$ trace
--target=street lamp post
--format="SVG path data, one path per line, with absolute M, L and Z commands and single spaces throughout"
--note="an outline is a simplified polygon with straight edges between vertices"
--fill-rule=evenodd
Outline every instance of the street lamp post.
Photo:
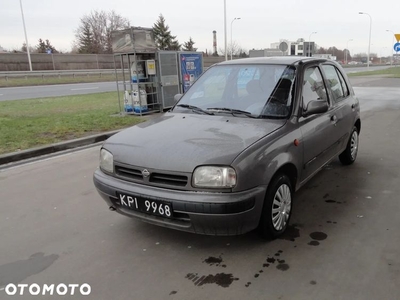
M 310 58 L 312 56 L 311 45 L 311 37 L 313 34 L 317 34 L 317 32 L 312 32 L 309 36 L 309 38 L 308 49 L 310 53 Z
M 348 54 L 349 50 L 348 49 L 348 45 L 350 41 L 353 41 L 353 39 L 349 39 L 347 42 L 346 50 L 345 57 L 345 63 L 347 66 L 348 60 Z
M 390 48 L 391 50 L 391 55 L 392 53 L 391 58 L 391 67 L 393 64 L 393 54 L 394 40 L 395 36 L 394 32 L 390 30 L 386 30 L 387 32 L 391 32 L 392 34 L 392 43 Z
M 240 17 L 238 18 L 235 17 L 231 22 L 231 49 L 230 58 L 232 61 L 233 53 L 233 40 L 232 36 L 233 38 L 232 27 L 233 23 L 235 20 L 239 20 L 241 19 Z
M 359 12 L 359 14 L 364 14 L 369 16 L 370 20 L 370 25 L 369 38 L 369 42 L 367 58 L 367 67 L 369 70 L 370 60 L 370 53 L 371 39 L 372 23 L 372 17 L 367 13 L 363 12 Z
M 225 53 L 225 61 L 227 61 L 227 26 L 226 21 L 227 23 L 226 16 L 226 0 L 224 0 L 224 45 L 225 51 L 224 49 Z
M 25 40 L 27 51 L 29 65 L 30 71 L 32 71 L 32 67 L 30 53 L 28 41 L 27 36 L 25 23 L 23 9 L 22 4 L 22 0 L 20 0 L 20 5 L 22 18 L 24 31 L 25 36 Z

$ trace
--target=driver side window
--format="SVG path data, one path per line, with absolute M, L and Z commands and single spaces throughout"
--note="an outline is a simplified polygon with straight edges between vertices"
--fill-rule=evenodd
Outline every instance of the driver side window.
M 328 98 L 325 86 L 322 77 L 321 73 L 318 67 L 312 67 L 305 70 L 304 76 L 302 96 L 303 102 L 303 110 L 306 109 L 309 102 L 315 100 L 327 101 Z
M 197 106 L 202 106 L 213 105 L 222 101 L 223 96 L 228 80 L 229 72 L 216 72 L 204 81 L 200 83 L 196 91 L 191 91 L 190 100 L 189 102 L 196 101 Z

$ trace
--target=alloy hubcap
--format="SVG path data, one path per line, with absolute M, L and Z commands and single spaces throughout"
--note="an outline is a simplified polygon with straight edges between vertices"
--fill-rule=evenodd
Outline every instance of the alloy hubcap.
M 352 160 L 355 160 L 357 154 L 358 148 L 358 135 L 357 131 L 354 131 L 352 135 L 351 140 L 350 148 L 351 156 Z
M 272 208 L 272 222 L 275 229 L 279 231 L 283 229 L 286 225 L 290 215 L 291 209 L 291 192 L 289 186 L 283 183 L 278 189 L 274 197 Z

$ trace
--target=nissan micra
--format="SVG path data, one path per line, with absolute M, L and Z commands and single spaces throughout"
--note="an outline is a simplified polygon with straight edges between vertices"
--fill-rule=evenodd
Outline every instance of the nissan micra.
M 102 146 L 100 152 L 100 167 L 94 172 L 94 183 L 99 193 L 111 210 L 150 223 L 174 229 L 209 235 L 239 235 L 258 228 L 264 237 L 273 238 L 283 234 L 290 221 L 295 191 L 299 189 L 325 165 L 337 156 L 344 165 L 352 164 L 356 160 L 361 126 L 359 102 L 342 67 L 334 61 L 314 58 L 288 57 L 253 58 L 228 61 L 211 66 L 191 87 L 184 95 L 177 95 L 174 107 L 164 114 L 122 131 L 108 139 Z

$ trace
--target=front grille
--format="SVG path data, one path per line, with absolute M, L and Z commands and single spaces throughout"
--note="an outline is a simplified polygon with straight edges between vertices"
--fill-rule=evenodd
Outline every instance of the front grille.
M 154 172 L 150 169 L 147 169 L 151 172 L 149 177 L 143 177 L 142 171 L 145 169 L 141 167 L 136 167 L 127 165 L 123 165 L 115 164 L 115 173 L 119 178 L 127 180 L 136 181 L 140 181 L 144 183 L 148 182 L 148 184 L 179 187 L 186 187 L 189 180 L 187 176 L 184 175 L 170 174 L 158 172 Z
M 188 180 L 187 176 L 177 175 L 166 174 L 158 173 L 152 173 L 150 176 L 150 182 L 155 183 L 168 185 L 181 186 L 186 186 L 188 181 Z
M 135 169 L 119 166 L 115 166 L 115 171 L 117 175 L 130 179 L 139 180 L 143 180 L 143 176 L 140 169 Z

